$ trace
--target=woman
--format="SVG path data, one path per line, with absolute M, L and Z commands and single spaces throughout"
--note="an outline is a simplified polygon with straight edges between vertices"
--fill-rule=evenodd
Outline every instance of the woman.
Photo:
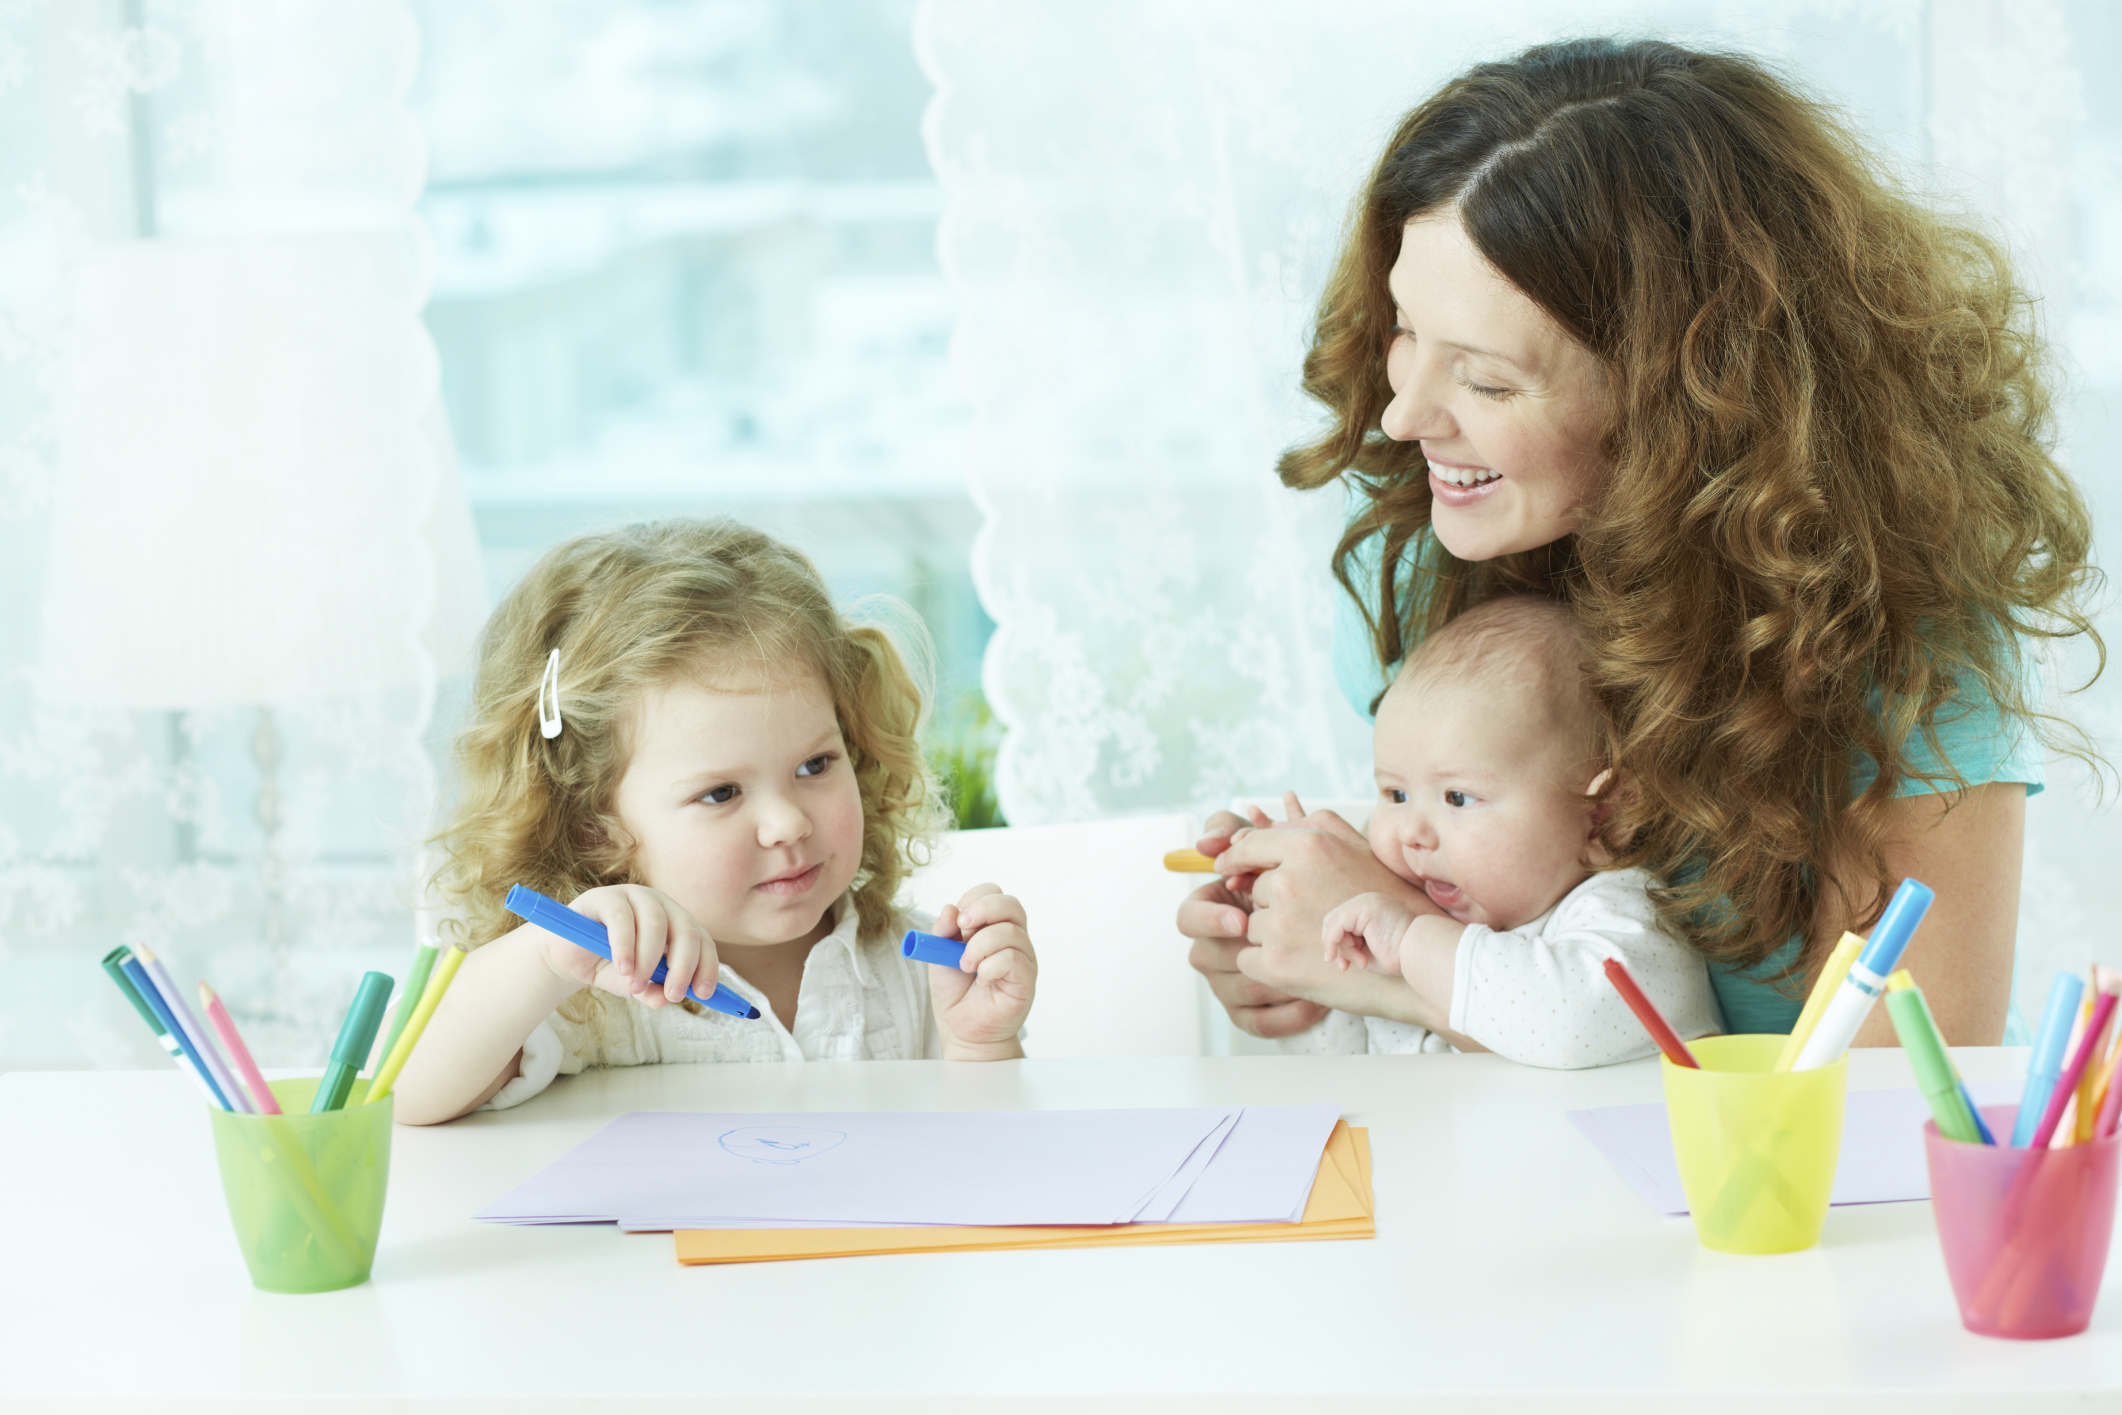
M 2041 638 L 2087 634 L 2090 522 L 2081 496 L 2050 456 L 2049 399 L 2021 292 L 1997 246 L 1913 203 L 1826 111 L 1745 57 L 1594 39 L 1546 46 L 1466 73 L 1404 119 L 1371 177 L 1317 318 L 1305 387 L 1333 413 L 1326 435 L 1282 458 L 1283 482 L 1308 489 L 1346 478 L 1354 514 L 1332 563 L 1348 598 L 1336 636 L 1336 676 L 1366 711 L 1411 641 L 1490 595 L 1532 589 L 1570 602 L 1593 649 L 1592 671 L 1623 770 L 1607 789 L 1616 866 L 1645 865 L 1669 883 L 1660 906 L 1706 957 L 1731 1031 L 1788 1031 L 1823 957 L 1846 928 L 1864 932 L 1903 875 L 1933 883 L 1939 898 L 1908 956 L 1949 1043 L 1996 1044 L 2006 1033 L 2026 797 L 2042 788 L 2044 745 L 2086 750 L 2068 726 L 2042 717 L 2029 650 Z M 1337 902 L 1372 889 L 1424 903 L 1331 816 L 1229 839 L 1237 818 L 1219 815 L 1202 844 L 1227 873 L 1180 909 L 1193 960 L 1242 1029 L 1271 1038 L 1305 1030 L 1348 992 L 1320 955 L 1320 919 Z M 1882 1009 L 1857 1044 L 1893 1044 Z

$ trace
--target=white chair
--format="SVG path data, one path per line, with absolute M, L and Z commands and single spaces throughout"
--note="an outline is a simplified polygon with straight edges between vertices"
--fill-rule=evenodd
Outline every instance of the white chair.
M 1161 867 L 1164 853 L 1192 845 L 1198 821 L 1187 815 L 1171 814 L 1084 823 L 957 832 L 943 838 L 934 861 L 916 872 L 906 893 L 917 907 L 934 912 L 975 884 L 992 881 L 1024 902 L 1040 965 L 1038 998 L 1024 1034 L 1027 1053 L 1044 1058 L 1203 1055 L 1203 986 L 1187 961 L 1188 943 L 1175 927 L 1178 904 L 1205 877 L 1170 873 Z
M 1275 1046 L 1239 1032 L 1187 961 L 1188 942 L 1176 929 L 1177 906 L 1207 876 L 1165 872 L 1163 854 L 1193 845 L 1202 823 L 1194 816 L 1178 813 L 1083 823 L 956 832 L 944 837 L 933 860 L 914 874 L 906 894 L 916 907 L 934 912 L 977 883 L 994 882 L 1023 901 L 1040 961 L 1039 995 L 1024 1036 L 1027 1053 L 1043 1057 L 1091 1057 L 1276 1054 Z M 1369 801 L 1318 801 L 1305 806 L 1337 810 L 1361 829 Z M 1280 801 L 1243 797 L 1232 808 L 1255 804 L 1279 817 Z

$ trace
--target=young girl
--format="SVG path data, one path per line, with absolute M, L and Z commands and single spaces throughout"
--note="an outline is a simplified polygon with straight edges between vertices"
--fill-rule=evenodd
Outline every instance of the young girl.
M 461 786 L 436 882 L 472 950 L 397 1082 L 396 1118 L 420 1125 L 521 1102 L 584 1066 L 678 1061 L 1016 1058 L 1037 970 L 1021 903 L 990 885 L 977 886 L 932 922 L 895 910 L 894 894 L 939 817 L 917 739 L 921 694 L 885 633 L 844 620 L 804 556 L 733 522 L 674 520 L 579 538 L 550 552 L 498 608 L 482 642 L 470 723 L 458 739 Z M 611 962 L 506 913 L 502 900 L 516 882 L 562 900 L 609 929 Z M 908 926 L 968 941 L 959 970 L 902 959 L 897 941 Z M 760 1009 L 756 1021 L 710 1012 L 683 995 L 709 993 L 720 980 Z M 670 962 L 665 984 L 648 981 L 661 958 Z

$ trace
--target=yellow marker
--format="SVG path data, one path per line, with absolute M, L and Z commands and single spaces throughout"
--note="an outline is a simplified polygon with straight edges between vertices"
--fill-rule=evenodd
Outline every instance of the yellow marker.
M 383 1064 L 372 1080 L 365 1099 L 371 1103 L 389 1094 L 398 1075 L 466 955 L 462 949 L 444 948 L 417 1006 Z
M 1846 931 L 1829 957 L 1773 1070 L 1787 1073 L 1800 1054 L 1829 1002 L 1837 992 L 1864 946 L 1865 939 Z
M 1193 873 L 1215 873 L 1214 859 L 1195 850 L 1188 849 L 1169 852 L 1164 856 L 1164 867 L 1167 871 Z

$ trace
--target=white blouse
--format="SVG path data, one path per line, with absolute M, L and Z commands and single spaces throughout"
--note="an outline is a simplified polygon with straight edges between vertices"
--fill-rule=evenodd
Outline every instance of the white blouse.
M 907 928 L 929 929 L 934 919 L 918 912 L 896 913 L 883 936 L 857 938 L 858 915 L 848 895 L 832 906 L 839 912 L 834 930 L 814 946 L 805 961 L 792 1032 L 782 1024 L 761 992 L 724 963 L 718 979 L 759 1008 L 760 1018 L 747 1020 L 709 1011 L 696 1015 L 677 1005 L 653 1009 L 627 998 L 623 1009 L 606 1008 L 607 1033 L 600 1048 L 590 1029 L 554 1013 L 541 1021 L 524 1043 L 519 1072 L 482 1108 L 501 1109 L 517 1105 L 548 1088 L 555 1076 L 577 1074 L 591 1064 L 614 1066 L 666 1063 L 940 1058 L 941 1040 L 931 1007 L 926 964 L 900 956 L 899 940 Z
M 1593 874 L 1544 915 L 1516 929 L 1500 931 L 1476 924 L 1466 926 L 1457 946 L 1449 1027 L 1516 1062 L 1559 1069 L 1594 1067 L 1651 1055 L 1657 1047 L 1604 975 L 1604 960 L 1618 958 L 1682 1039 L 1722 1033 L 1724 1023 L 1703 959 L 1659 921 L 1650 893 L 1656 877 L 1641 868 Z M 1451 1049 L 1440 1036 L 1419 1026 L 1334 1011 L 1312 1028 L 1280 1043 L 1283 1051 L 1320 1054 L 1437 1052 Z

